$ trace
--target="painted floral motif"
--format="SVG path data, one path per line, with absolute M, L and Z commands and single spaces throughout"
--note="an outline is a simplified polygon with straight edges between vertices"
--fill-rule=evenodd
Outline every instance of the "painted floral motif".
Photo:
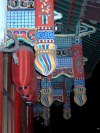
M 34 8 L 34 0 L 8 0 L 8 3 L 7 4 L 9 9 L 23 8 Z

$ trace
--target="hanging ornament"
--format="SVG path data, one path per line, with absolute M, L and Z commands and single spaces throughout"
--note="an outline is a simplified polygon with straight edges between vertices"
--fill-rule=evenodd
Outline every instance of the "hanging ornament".
M 63 115 L 64 119 L 69 120 L 71 117 L 71 110 L 69 109 L 70 110 L 63 109 Z
M 46 107 L 50 107 L 52 105 L 53 101 L 53 90 L 50 88 L 46 89 L 42 89 L 41 92 L 41 99 L 40 99 L 42 104 Z
M 33 53 L 34 54 L 31 48 L 24 46 L 20 46 L 18 50 L 16 52 L 18 59 L 18 64 L 15 64 L 14 60 L 12 60 L 12 80 L 15 85 L 16 86 L 20 88 L 25 89 L 29 84 L 33 82 L 34 72 L 34 66 L 33 68 L 34 61 L 34 57 Z
M 44 125 L 47 126 L 48 126 L 50 118 L 50 109 L 45 107 L 41 110 L 43 111 L 42 116 L 44 120 Z
M 22 96 L 22 98 L 24 102 L 30 104 L 28 103 L 32 104 L 37 102 L 38 98 L 38 84 L 36 74 L 34 76 L 36 77 L 34 78 L 32 83 L 28 86 L 30 91 L 31 90 L 32 90 L 31 93 L 31 94 L 24 93 Z
M 43 75 L 47 76 L 51 74 L 55 69 L 56 65 L 56 60 L 55 49 L 56 49 L 54 44 L 50 43 L 52 44 L 39 44 L 35 46 L 36 55 L 35 62 L 35 67 L 37 71 L 38 71 Z
M 77 105 L 82 106 L 86 103 L 87 99 L 86 93 L 86 89 L 84 88 L 76 88 L 78 89 L 74 89 L 74 100 Z
M 26 95 L 24 96 L 30 95 L 34 92 L 35 88 L 35 87 L 30 88 L 29 84 L 28 86 L 24 87 L 25 88 L 20 87 L 16 87 L 16 91 L 21 95 Z
M 25 103 L 29 104 L 33 104 L 37 102 L 38 96 L 37 92 L 36 91 L 31 94 L 29 95 L 22 95 L 22 98 Z M 31 89 L 31 88 L 30 87 L 30 89 Z

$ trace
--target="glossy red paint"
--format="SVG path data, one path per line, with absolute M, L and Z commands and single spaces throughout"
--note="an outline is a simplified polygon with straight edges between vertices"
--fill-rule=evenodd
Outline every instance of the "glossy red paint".
M 12 78 L 13 82 L 15 85 L 16 86 L 21 88 L 22 87 L 21 91 L 22 93 L 22 89 L 23 89 L 31 83 L 32 83 L 34 75 L 33 67 L 34 61 L 34 54 L 31 48 L 24 46 L 20 46 L 18 50 L 17 51 L 18 60 L 18 64 L 15 64 L 14 60 L 12 60 Z M 20 93 L 20 90 L 19 91 Z
M 22 100 L 21 99 L 20 94 L 15 91 L 15 101 L 14 108 L 15 122 L 15 132 L 13 133 L 22 133 L 21 130 L 22 126 L 21 128 L 21 104 Z

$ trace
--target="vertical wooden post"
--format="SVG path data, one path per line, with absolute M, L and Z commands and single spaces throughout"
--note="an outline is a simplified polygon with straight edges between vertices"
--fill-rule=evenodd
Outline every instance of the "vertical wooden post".
M 3 54 L 4 53 L 0 52 L 0 133 L 2 133 L 2 104 L 3 90 Z
M 8 117 L 8 119 L 7 126 L 8 124 L 8 129 L 7 133 L 12 133 L 12 125 L 13 127 L 12 122 L 13 112 L 12 111 L 13 101 L 13 97 L 12 92 L 13 94 L 12 90 L 13 91 L 12 85 L 12 81 L 11 78 L 12 80 L 11 73 L 11 54 L 9 54 L 8 57 L 8 75 L 7 82 L 8 80 L 7 92 L 9 97 L 8 100 L 8 104 L 7 108 L 8 110 L 8 115 L 7 113 Z
M 21 129 L 22 131 L 21 126 L 21 122 L 22 124 L 21 119 L 21 101 L 22 103 L 21 99 L 20 94 L 15 91 L 15 101 L 14 108 L 15 112 L 14 110 L 15 120 L 15 132 L 13 133 L 21 133 Z
M 2 123 L 3 123 L 2 126 L 2 132 L 4 133 L 8 133 L 8 123 L 7 125 L 8 121 L 8 113 L 7 115 L 8 111 L 8 107 L 7 109 L 8 101 L 7 102 L 8 99 L 6 94 L 4 94 L 3 97 L 3 105 L 5 105 L 1 108 L 3 108 L 2 118 L 3 116 Z M 3 61 L 3 65 L 4 63 L 3 70 L 3 85 L 5 86 L 3 86 L 6 92 L 7 92 L 8 88 L 8 54 L 7 53 L 5 54 L 4 52 Z
M 11 113 L 10 111 L 11 115 L 11 133 L 15 133 L 15 105 L 14 101 L 15 97 L 15 89 L 13 84 L 11 88 L 12 89 L 12 93 L 11 96 L 12 94 L 12 99 L 13 101 L 11 107 Z
M 33 115 L 33 107 L 31 106 L 27 106 L 27 133 L 34 133 L 34 128 Z

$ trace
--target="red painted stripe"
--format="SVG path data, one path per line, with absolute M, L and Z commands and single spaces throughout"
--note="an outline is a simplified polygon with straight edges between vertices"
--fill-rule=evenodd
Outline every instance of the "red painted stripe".
M 21 130 L 22 126 L 21 128 L 21 99 L 20 94 L 15 91 L 15 103 L 14 108 L 15 122 L 15 133 L 22 133 Z

